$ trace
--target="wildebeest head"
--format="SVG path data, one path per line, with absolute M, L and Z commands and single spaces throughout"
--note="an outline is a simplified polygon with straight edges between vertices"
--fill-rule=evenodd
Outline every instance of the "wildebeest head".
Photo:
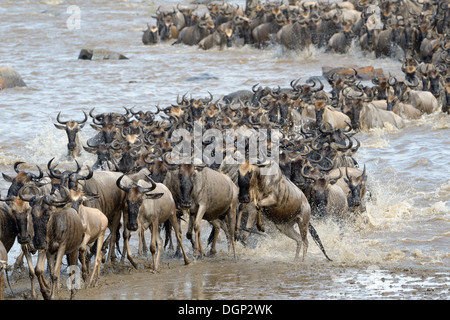
M 55 170 L 57 165 L 53 166 L 53 168 L 51 164 L 54 158 L 52 158 L 47 165 L 49 172 L 50 177 L 53 179 L 57 179 L 61 182 L 59 183 L 60 187 L 65 187 L 71 190 L 78 190 L 78 180 L 84 180 L 91 179 L 93 175 L 92 169 L 88 166 L 88 174 L 84 175 L 80 174 L 81 167 L 76 159 L 75 161 L 78 168 L 74 171 L 67 170 L 61 173 L 60 171 Z
M 147 176 L 148 181 L 150 181 L 151 185 L 150 187 L 144 187 L 134 183 L 128 186 L 123 185 L 121 182 L 125 175 L 123 175 L 117 179 L 116 184 L 119 188 L 127 193 L 126 199 L 128 215 L 127 229 L 131 231 L 136 231 L 138 228 L 138 224 L 137 220 L 139 211 L 142 204 L 145 199 L 152 199 L 156 200 L 163 196 L 163 193 L 148 193 L 156 189 L 156 184 L 151 178 Z
M 68 194 L 63 198 L 58 198 L 55 196 L 40 193 L 36 193 L 33 195 L 20 196 L 23 201 L 28 201 L 31 208 L 31 215 L 34 235 L 33 238 L 33 245 L 35 249 L 39 250 L 47 248 L 47 225 L 50 218 L 52 214 L 58 207 L 62 207 L 68 204 L 71 200 Z
M 151 26 L 147 24 L 147 28 L 144 32 L 143 30 L 142 40 L 143 44 L 147 45 L 149 44 L 153 44 L 157 43 L 159 38 L 158 31 L 158 27 L 156 26 Z M 165 23 L 164 26 L 166 26 Z
M 357 177 L 349 176 L 347 166 L 346 169 L 346 178 L 344 178 L 344 180 L 347 184 L 349 186 L 350 192 L 348 199 L 348 205 L 350 208 L 355 207 L 357 207 L 361 205 L 361 201 L 365 194 L 365 183 L 367 179 L 366 170 L 365 164 L 364 167 L 363 171 L 361 175 Z
M 17 196 L 2 198 L 0 196 L 0 201 L 9 202 L 7 207 L 10 212 L 15 220 L 15 225 L 17 232 L 17 239 L 19 244 L 25 244 L 30 243 L 31 239 L 28 227 L 28 220 L 29 222 L 28 216 L 30 212 L 30 207 L 28 203 Z M 26 189 L 22 188 L 19 193 L 24 189 Z
M 34 174 L 30 172 L 26 172 L 22 170 L 19 170 L 18 165 L 25 163 L 20 161 L 14 163 L 14 169 L 17 174 L 14 178 L 6 174 L 2 173 L 4 179 L 11 183 L 7 193 L 7 198 L 14 196 L 18 196 L 19 190 L 25 185 L 31 182 L 36 182 L 43 178 L 43 173 L 39 166 L 37 166 L 39 171 L 39 175 Z
M 83 128 L 88 118 L 86 112 L 84 112 L 84 119 L 80 121 L 71 120 L 65 121 L 61 121 L 60 116 L 61 112 L 59 112 L 57 116 L 57 120 L 58 124 L 54 124 L 56 128 L 61 130 L 65 130 L 68 138 L 68 142 L 67 147 L 68 147 L 69 155 L 73 157 L 80 156 L 80 146 L 77 140 L 77 135 L 79 131 Z
M 184 209 L 188 209 L 193 205 L 192 192 L 194 184 L 194 180 L 196 176 L 195 168 L 193 164 L 181 164 L 179 171 L 178 176 L 180 183 L 180 189 L 181 207 Z
M 329 190 L 330 186 L 336 183 L 342 176 L 342 169 L 338 169 L 340 173 L 338 177 L 334 178 L 327 177 L 326 175 L 320 174 L 314 175 L 306 174 L 306 165 L 302 169 L 302 174 L 305 178 L 312 179 L 313 183 L 311 184 L 310 199 L 311 206 L 312 212 L 315 216 L 319 217 L 323 217 L 326 215 L 327 211 L 326 212 L 327 207 L 329 194 Z
M 248 203 L 251 201 L 251 197 L 252 179 L 255 173 L 254 171 L 255 167 L 247 161 L 246 161 L 240 165 L 238 172 L 238 186 L 239 188 L 238 199 L 240 203 Z

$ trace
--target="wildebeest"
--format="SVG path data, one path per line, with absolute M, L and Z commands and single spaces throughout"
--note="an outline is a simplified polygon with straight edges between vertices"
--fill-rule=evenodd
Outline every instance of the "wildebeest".
M 35 269 L 36 275 L 39 281 L 42 295 L 46 300 L 55 298 L 60 286 L 60 274 L 63 256 L 69 254 L 69 266 L 75 265 L 78 256 L 79 248 L 83 239 L 84 231 L 81 219 L 76 211 L 70 207 L 56 208 L 62 203 L 66 203 L 71 199 L 57 199 L 48 195 L 35 195 L 31 200 L 31 214 L 33 223 L 34 233 L 33 243 L 38 252 L 38 258 Z M 51 273 L 51 289 L 48 288 L 44 277 L 46 260 L 47 258 Z
M 147 29 L 143 31 L 142 40 L 143 44 L 146 45 L 154 44 L 158 42 L 159 38 L 158 31 L 158 27 L 156 26 L 150 26 L 148 23 L 147 25 Z
M 184 163 L 175 166 L 171 164 L 164 182 L 172 192 L 177 199 L 175 201 L 180 207 L 189 217 L 189 228 L 187 236 L 190 238 L 194 248 L 194 255 L 201 258 L 204 254 L 200 238 L 200 224 L 203 218 L 211 223 L 218 219 L 225 219 L 228 227 L 227 237 L 229 250 L 232 250 L 235 257 L 234 234 L 238 204 L 238 189 L 231 179 L 226 175 L 209 168 L 204 165 L 195 165 L 191 163 Z M 215 243 L 214 241 L 211 251 L 213 253 L 215 249 Z M 195 242 L 192 236 L 192 228 L 194 232 Z
M 404 127 L 404 120 L 392 111 L 383 110 L 379 108 L 367 98 L 362 96 L 354 97 L 352 95 L 344 93 L 346 97 L 345 104 L 346 111 L 344 112 L 350 117 L 352 126 L 354 128 L 358 128 L 365 131 L 375 128 L 383 128 L 387 125 L 391 125 L 395 128 L 399 129 Z
M 82 264 L 82 276 L 84 281 L 87 281 L 88 271 L 86 265 L 86 249 L 88 245 L 92 245 L 97 240 L 97 247 L 94 265 L 88 286 L 92 284 L 95 286 L 98 280 L 100 272 L 100 266 L 102 259 L 102 248 L 106 230 L 108 226 L 108 219 L 101 211 L 96 208 L 89 207 L 84 205 L 82 201 L 86 200 L 86 196 L 82 190 L 70 190 L 66 189 L 66 193 L 68 193 L 72 203 L 71 207 L 77 211 L 81 220 L 84 231 L 84 234 L 82 242 L 80 246 L 80 253 Z
M 98 170 L 92 171 L 89 167 L 89 172 L 83 176 L 79 170 L 71 172 L 66 178 L 63 174 L 55 173 L 55 166 L 51 167 L 51 160 L 48 164 L 49 173 L 55 177 L 66 180 L 62 182 L 63 186 L 73 190 L 79 190 L 78 182 L 86 193 L 98 195 L 96 198 L 85 202 L 85 205 L 91 207 L 99 209 L 108 219 L 108 227 L 111 231 L 110 244 L 107 260 L 114 260 L 116 256 L 114 251 L 116 239 L 126 195 L 124 191 L 116 187 L 116 181 L 123 173 Z
M 312 43 L 312 40 L 308 22 L 304 20 L 297 20 L 285 25 L 277 32 L 277 40 L 280 44 L 289 49 L 294 50 L 302 50 L 309 47 Z
M 7 252 L 9 252 L 13 245 L 16 239 L 17 233 L 18 233 L 17 228 L 16 222 L 14 217 L 9 206 L 5 202 L 0 202 L 0 240 L 5 246 Z
M 317 176 L 305 174 L 306 165 L 301 170 L 303 177 L 313 180 L 309 194 L 309 200 L 311 207 L 311 212 L 314 217 L 323 218 L 331 217 L 340 220 L 345 219 L 348 212 L 348 204 L 346 195 L 340 186 L 335 183 L 342 177 L 342 171 L 339 167 L 339 177 L 334 177 L 329 175 L 321 174 Z
M 273 161 L 259 165 L 252 165 L 246 160 L 239 169 L 239 201 L 245 203 L 252 201 L 266 214 L 267 218 L 273 221 L 279 230 L 287 236 L 295 241 L 297 245 L 296 250 L 295 259 L 298 259 L 300 250 L 303 243 L 303 261 L 305 258 L 308 246 L 307 233 L 310 231 L 314 239 L 319 245 L 325 256 L 329 259 L 326 254 L 315 231 L 310 222 L 311 207 L 304 193 L 282 174 L 280 169 L 277 163 Z M 294 228 L 295 224 L 300 229 L 300 235 Z
M 342 177 L 337 180 L 337 185 L 340 186 L 347 198 L 348 208 L 351 212 L 356 212 L 361 213 L 366 210 L 365 200 L 367 175 L 365 164 L 362 172 L 359 168 L 345 167 L 340 167 L 339 169 L 335 169 L 331 170 L 328 174 L 330 177 L 334 178 L 339 175 L 338 170 L 346 173 Z
M 19 196 L 4 199 L 0 199 L 0 201 L 7 201 L 9 204 L 10 212 L 15 220 L 15 225 L 13 230 L 17 230 L 17 239 L 22 251 L 16 262 L 17 266 L 21 265 L 24 256 L 26 258 L 28 265 L 28 269 L 31 286 L 31 297 L 36 300 L 36 293 L 34 283 L 35 273 L 31 255 L 35 250 L 32 244 L 32 238 L 34 235 L 34 231 L 32 227 L 31 221 L 29 216 L 31 212 L 31 208 L 27 201 L 23 199 L 23 195 L 22 195 L 29 185 L 28 185 L 20 189 Z M 36 186 L 32 188 L 39 190 Z
M 220 51 L 221 50 L 226 46 L 227 47 L 231 47 L 232 36 L 233 34 L 233 30 L 228 28 L 227 30 L 218 29 L 204 38 L 199 42 L 199 46 L 201 49 L 208 50 L 214 47 L 219 47 Z
M 342 25 L 342 29 L 341 31 L 334 34 L 333 35 L 330 39 L 328 43 L 328 49 L 334 52 L 340 53 L 342 54 L 347 53 L 347 52 L 350 47 L 353 35 L 351 29 L 351 24 L 349 23 L 343 23 Z
M 39 175 L 19 169 L 19 165 L 23 164 L 26 162 L 18 161 L 13 165 L 14 171 L 18 174 L 14 177 L 2 173 L 3 178 L 8 182 L 12 183 L 11 184 L 7 192 L 7 198 L 11 198 L 13 196 L 18 196 L 19 190 L 25 185 L 34 182 L 38 182 L 44 177 L 44 173 L 38 165 L 37 167 L 39 171 Z
M 169 221 L 175 232 L 180 247 L 184 257 L 185 264 L 189 264 L 189 260 L 182 244 L 180 227 L 177 220 L 175 203 L 171 193 L 168 188 L 161 183 L 155 183 L 150 177 L 146 177 L 150 182 L 144 180 L 140 180 L 136 183 L 133 182 L 123 174 L 116 182 L 118 187 L 127 193 L 126 199 L 127 207 L 127 213 L 124 218 L 124 224 L 127 230 L 132 231 L 138 230 L 138 224 L 143 231 L 150 227 L 152 236 L 150 247 L 153 259 L 153 267 L 154 271 L 158 270 L 163 243 L 159 233 L 161 225 L 167 221 Z M 124 250 L 126 250 L 128 258 L 135 267 L 137 266 L 132 256 L 128 241 L 127 246 Z M 121 182 L 124 178 L 128 180 L 125 185 Z M 128 238 L 128 233 L 123 235 Z
M 181 44 L 192 45 L 198 45 L 200 41 L 210 34 L 210 30 L 214 28 L 214 24 L 209 20 L 205 17 L 196 17 L 195 23 L 193 25 L 184 28 L 179 32 L 178 39 L 175 43 Z
M 261 24 L 255 27 L 252 31 L 252 38 L 256 46 L 260 48 L 269 41 L 271 40 L 271 35 L 276 35 L 279 30 L 285 25 L 286 19 L 283 14 L 278 8 L 273 9 L 274 16 L 273 20 Z
M 62 121 L 60 118 L 61 112 L 59 112 L 56 119 L 58 123 L 54 123 L 55 127 L 61 130 L 65 130 L 67 135 L 68 141 L 67 148 L 68 146 L 68 156 L 73 158 L 81 156 L 81 148 L 82 144 L 78 134 L 79 132 L 84 126 L 89 116 L 84 111 L 84 119 L 80 121 L 70 120 L 66 121 Z

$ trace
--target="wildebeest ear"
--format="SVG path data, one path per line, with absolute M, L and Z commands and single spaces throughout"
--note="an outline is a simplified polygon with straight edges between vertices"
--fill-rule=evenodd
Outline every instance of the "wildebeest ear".
M 163 193 L 156 193 L 152 194 L 146 194 L 146 199 L 151 199 L 155 200 L 160 198 L 165 194 Z
M 64 130 L 67 128 L 63 125 L 58 124 L 54 123 L 54 125 L 57 129 Z
M 344 182 L 347 184 L 349 184 L 349 180 L 347 178 L 343 178 Z
M 2 174 L 2 175 L 5 181 L 6 180 L 8 182 L 13 182 L 13 178 L 10 176 L 3 173 Z

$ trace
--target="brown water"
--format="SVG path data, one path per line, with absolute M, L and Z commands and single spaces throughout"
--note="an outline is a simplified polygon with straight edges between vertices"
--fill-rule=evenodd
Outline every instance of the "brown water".
M 166 254 L 162 257 L 163 267 L 159 273 L 153 274 L 143 267 L 139 271 L 104 272 L 97 288 L 78 291 L 76 298 L 126 299 L 448 299 L 450 279 L 449 233 L 450 229 L 450 116 L 436 113 L 411 122 L 402 130 L 386 129 L 357 134 L 362 144 L 357 156 L 359 163 L 366 164 L 373 198 L 368 205 L 367 215 L 354 225 L 341 228 L 330 222 L 315 222 L 316 228 L 333 262 L 327 262 L 311 239 L 306 262 L 294 263 L 294 243 L 268 226 L 267 235 L 252 235 L 250 247 L 237 246 L 237 260 L 227 254 L 226 241 L 221 237 L 217 256 L 194 262 L 188 266 Z M 0 92 L 0 171 L 11 175 L 13 162 L 20 160 L 44 167 L 53 156 L 64 166 L 67 143 L 66 134 L 53 126 L 57 112 L 62 111 L 62 119 L 83 119 L 83 112 L 95 107 L 96 112 L 116 111 L 123 112 L 122 106 L 145 110 L 156 105 L 167 106 L 176 101 L 177 95 L 190 94 L 194 97 L 206 97 L 210 91 L 216 98 L 235 90 L 248 88 L 257 83 L 269 86 L 289 86 L 290 80 L 321 75 L 322 66 L 373 66 L 399 76 L 401 63 L 395 59 L 366 57 L 354 45 L 348 55 L 331 54 L 315 49 L 297 53 L 286 52 L 276 45 L 263 50 L 244 47 L 205 51 L 192 47 L 160 43 L 154 46 L 144 46 L 140 39 L 147 22 L 154 23 L 150 16 L 159 5 L 158 1 L 108 1 L 104 0 L 77 2 L 80 9 L 80 29 L 69 29 L 67 22 L 71 15 L 68 4 L 61 1 L 25 1 L 3 0 L 0 5 L 2 44 L 0 48 L 0 66 L 11 65 L 21 74 L 28 87 L 9 89 Z M 110 61 L 82 61 L 77 59 L 81 48 L 105 48 L 125 54 L 130 60 Z M 218 79 L 190 81 L 186 80 L 205 73 Z M 82 164 L 93 164 L 94 156 L 84 153 L 81 158 Z M 83 141 L 95 134 L 87 125 L 82 132 Z M 0 178 L 0 192 L 5 195 L 9 183 Z M 10 261 L 14 261 L 20 250 L 16 246 L 9 254 Z M 136 234 L 132 238 L 133 249 L 137 251 Z M 142 257 L 140 262 L 148 264 L 152 261 Z M 186 243 L 190 256 L 192 252 L 190 244 Z

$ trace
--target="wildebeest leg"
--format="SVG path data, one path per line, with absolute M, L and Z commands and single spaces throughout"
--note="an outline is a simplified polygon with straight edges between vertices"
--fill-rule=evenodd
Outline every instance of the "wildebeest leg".
M 165 231 L 165 236 L 164 249 L 169 243 L 169 249 L 172 250 L 174 249 L 171 234 L 172 226 L 169 220 L 168 220 L 166 221 L 165 221 L 163 226 Z M 178 247 L 177 250 L 178 252 Z
M 87 245 L 89 242 L 90 238 L 91 238 L 89 234 L 85 233 L 83 240 L 80 246 L 80 252 L 82 263 L 82 275 L 83 281 L 86 281 L 88 273 L 87 271 L 86 260 L 86 249 Z
M 229 239 L 228 244 L 229 250 L 231 249 L 233 253 L 234 258 L 236 258 L 235 243 L 235 238 L 236 220 L 239 203 L 236 196 L 236 198 L 231 204 L 227 215 L 228 223 Z
M 180 227 L 177 220 L 176 214 L 175 213 L 169 218 L 171 223 L 171 224 L 174 229 L 178 243 L 178 245 L 181 249 L 183 254 L 184 260 L 186 265 L 190 263 L 186 253 L 182 244 L 182 240 Z
M 150 252 L 152 253 L 153 265 L 154 272 L 158 271 L 160 256 L 161 251 L 162 247 L 162 240 L 159 233 L 159 228 L 157 219 L 153 219 L 151 226 L 151 235 Z
M 56 294 L 58 293 L 60 284 L 60 274 L 62 263 L 63 258 L 65 253 L 66 246 L 63 242 L 58 249 L 57 253 L 56 254 L 56 262 L 55 259 L 55 255 L 52 255 L 50 259 L 50 256 L 48 260 L 49 265 L 54 265 L 54 266 L 51 271 L 51 278 L 52 282 L 50 298 L 52 300 L 54 299 Z
M 68 255 L 68 264 L 69 266 L 73 266 L 76 265 L 77 261 L 77 258 L 79 253 L 79 249 L 77 250 L 73 250 L 75 251 Z M 71 295 L 70 299 L 72 300 L 75 294 L 77 287 L 78 286 L 72 286 L 71 291 Z M 60 286 L 60 270 L 59 268 L 59 272 L 57 274 L 58 278 L 58 282 L 57 291 L 59 290 Z M 75 272 L 73 269 L 71 275 L 75 273 Z M 61 268 L 62 263 L 62 259 L 61 261 L 61 265 L 58 267 Z
M 257 217 L 257 224 L 256 222 L 257 228 L 258 230 L 264 232 L 265 229 L 264 228 L 262 224 L 261 213 L 262 208 L 258 208 L 257 210 L 257 214 L 256 219 Z
M 295 223 L 296 221 L 295 220 L 287 223 L 282 224 L 278 224 L 276 225 L 279 230 L 284 234 L 295 241 L 297 245 L 296 248 L 295 260 L 298 260 L 299 256 L 299 254 L 302 244 L 302 237 L 294 228 Z
M 195 240 L 192 234 L 194 223 L 195 218 L 191 215 L 189 209 L 187 212 L 189 218 L 188 223 L 188 229 L 186 233 L 186 237 L 191 243 L 193 247 L 194 249 L 195 247 Z
M 201 233 L 200 229 L 201 222 L 206 211 L 206 208 L 204 204 L 200 204 L 198 208 L 197 214 L 195 215 L 195 219 L 193 225 L 194 230 L 195 234 L 194 256 L 199 256 L 197 257 L 201 258 L 205 255 L 204 254 L 201 243 L 201 239 L 200 237 Z
M 148 250 L 145 239 L 145 229 L 142 227 L 140 227 L 138 232 L 139 236 L 139 240 L 138 255 L 147 255 Z
M 117 236 L 117 230 L 118 232 L 120 222 L 121 214 L 115 214 L 113 218 L 113 220 L 109 226 L 111 232 L 110 236 L 109 251 L 107 261 L 114 261 L 116 260 L 115 247 Z
M 215 255 L 216 253 L 216 243 L 219 236 L 220 228 L 220 220 L 213 220 L 215 221 L 210 221 L 210 225 L 211 224 L 213 228 L 212 235 L 211 246 L 210 255 Z
M 257 210 L 253 203 L 244 203 L 242 206 L 240 214 L 242 214 L 242 212 L 245 212 L 247 216 L 247 219 L 244 232 L 240 233 L 236 235 L 236 238 L 240 238 L 240 242 L 241 240 L 245 245 L 248 238 L 250 234 L 249 230 L 252 228 L 256 218 Z M 236 222 L 237 228 L 235 229 L 239 230 L 241 223 Z
M 129 240 L 131 236 L 131 232 L 126 228 L 126 224 L 127 222 L 125 220 L 124 225 L 123 237 L 124 239 L 124 255 L 122 256 L 121 263 L 125 262 L 124 261 L 125 255 L 126 255 L 128 259 L 133 266 L 133 267 L 137 269 L 137 263 L 136 263 L 132 254 L 131 249 L 129 244 Z
M 265 207 L 275 205 L 277 203 L 277 199 L 275 195 L 274 194 L 270 194 L 269 196 L 265 198 L 260 200 L 258 203 L 258 207 Z
M 102 232 L 97 239 L 97 244 L 96 256 L 95 259 L 94 266 L 90 279 L 88 287 L 89 286 L 90 287 L 95 275 L 95 281 L 93 285 L 94 286 L 96 285 L 99 278 L 101 261 L 102 261 L 102 246 L 98 244 L 99 244 L 103 243 L 104 237 L 105 239 L 106 227 Z
M 23 250 L 16 259 L 15 263 L 14 264 L 14 269 L 16 269 L 20 270 L 24 267 L 23 264 L 24 264 L 23 259 L 24 255 Z
M 30 281 L 31 283 L 31 295 L 33 299 L 37 299 L 34 283 L 35 272 L 34 269 L 32 262 L 32 258 L 30 253 L 28 249 L 28 244 L 24 244 L 20 247 L 22 247 L 22 253 L 26 258 L 28 264 Z
M 303 244 L 303 252 L 302 261 L 304 261 L 307 253 L 308 245 L 307 233 L 308 234 L 309 219 L 301 218 L 299 217 L 297 220 L 297 224 L 299 229 Z
M 49 297 L 49 289 L 44 277 L 45 269 L 45 264 L 47 256 L 46 250 L 39 250 L 38 253 L 38 257 L 35 269 L 35 273 L 39 282 L 40 286 L 40 289 L 43 296 L 46 301 Z

